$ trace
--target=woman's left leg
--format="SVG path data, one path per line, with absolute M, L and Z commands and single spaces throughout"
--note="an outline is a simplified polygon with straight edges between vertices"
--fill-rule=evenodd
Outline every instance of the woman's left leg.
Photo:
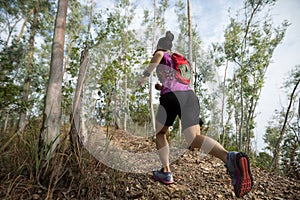
M 173 178 L 169 165 L 169 145 L 167 140 L 168 126 L 165 126 L 158 122 L 157 123 L 157 131 L 158 129 L 156 136 L 156 145 L 159 157 L 162 164 L 162 168 L 159 170 L 157 170 L 153 171 L 153 175 L 154 179 L 161 182 L 165 184 L 171 184 L 174 182 Z
M 167 135 L 169 127 L 167 126 L 165 126 L 158 122 L 156 122 L 156 127 L 158 131 L 157 130 L 156 137 L 156 146 L 160 160 L 162 164 L 163 170 L 165 172 L 169 172 L 171 171 L 169 165 L 169 153 L 170 153 L 169 149 L 169 145 L 167 139 Z
M 227 155 L 228 151 L 224 149 L 224 148 L 220 143 L 213 139 L 207 136 L 204 136 L 200 134 L 200 127 L 198 124 L 189 127 L 184 130 L 184 132 L 185 138 L 189 146 L 191 146 L 193 148 L 197 148 L 203 150 L 204 152 L 220 159 L 225 163 L 227 162 Z

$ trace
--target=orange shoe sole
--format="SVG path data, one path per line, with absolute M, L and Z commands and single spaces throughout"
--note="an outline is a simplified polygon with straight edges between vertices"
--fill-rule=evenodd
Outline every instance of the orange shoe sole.
M 251 174 L 250 165 L 249 159 L 247 155 L 243 153 L 238 153 L 236 156 L 236 168 L 238 169 L 238 173 L 239 179 L 237 179 L 237 182 L 235 186 L 235 193 L 237 197 L 241 197 L 250 192 L 253 186 L 253 179 Z

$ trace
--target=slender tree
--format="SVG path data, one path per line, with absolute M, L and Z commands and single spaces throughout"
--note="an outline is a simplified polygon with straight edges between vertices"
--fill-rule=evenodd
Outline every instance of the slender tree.
M 193 73 L 195 72 L 195 68 L 194 68 L 195 66 L 193 64 L 193 31 L 192 22 L 191 9 L 190 0 L 187 0 L 187 8 L 188 24 L 188 30 L 189 46 L 189 59 L 192 64 Z M 193 87 L 194 89 L 194 74 L 190 77 L 192 77 L 190 85 L 192 89 Z
M 300 84 L 300 80 L 299 75 L 295 80 L 295 84 L 290 96 L 289 101 L 289 105 L 288 105 L 284 120 L 279 136 L 277 140 L 275 148 L 273 153 L 273 157 L 271 166 L 271 170 L 276 171 L 278 166 L 279 157 L 280 151 L 280 145 L 282 141 L 286 128 L 288 124 L 288 117 L 289 119 L 290 110 L 295 99 L 295 96 L 297 89 Z
M 156 132 L 155 121 L 155 115 L 153 101 L 153 82 L 153 74 L 151 74 L 149 80 L 149 100 L 150 110 L 152 126 L 153 127 L 152 130 L 154 134 Z M 156 0 L 154 0 L 153 13 L 153 18 L 154 20 L 153 25 L 153 29 L 152 36 L 153 34 L 152 45 L 152 51 L 153 53 L 155 49 L 156 35 L 156 11 Z
M 167 9 L 169 6 L 169 0 L 161 0 L 157 2 L 157 0 L 153 0 L 153 17 L 149 16 L 150 11 L 148 10 L 144 10 L 144 18 L 142 24 L 144 26 L 146 25 L 145 35 L 146 45 L 149 39 L 150 37 L 151 39 L 151 54 L 156 50 L 157 36 L 160 35 L 164 35 L 165 33 L 165 13 Z M 156 75 L 152 74 L 151 74 L 149 78 L 149 105 L 151 120 L 152 128 L 152 132 L 155 132 L 155 120 L 154 101 L 154 94 L 155 90 L 153 90 L 153 81 Z
M 84 48 L 81 52 L 79 69 L 76 87 L 73 103 L 73 107 L 71 116 L 71 120 L 70 138 L 73 144 L 79 144 L 79 140 L 84 138 L 82 129 L 83 125 L 82 124 L 82 106 L 83 90 L 86 78 L 86 76 L 88 69 L 88 64 L 89 48 L 92 48 L 88 45 L 91 43 L 90 40 L 90 36 L 92 23 L 93 15 L 94 0 L 91 0 L 91 5 L 89 11 L 90 12 L 88 25 L 87 26 L 87 34 Z
M 22 132 L 23 132 L 26 125 L 27 124 L 26 120 L 27 110 L 27 106 L 30 106 L 29 105 L 28 101 L 30 92 L 31 79 L 34 62 L 34 51 L 35 47 L 34 47 L 36 32 L 37 34 L 38 24 L 39 4 L 39 0 L 36 0 L 34 3 L 33 14 L 33 21 L 31 25 L 30 35 L 28 45 L 29 43 L 29 47 L 28 66 L 27 73 L 25 83 L 25 85 L 23 97 L 23 103 L 28 105 L 25 107 L 26 108 L 21 110 L 19 122 L 19 131 Z
M 251 139 L 253 135 L 255 112 L 260 95 L 263 86 L 265 74 L 268 68 L 275 49 L 280 43 L 284 37 L 287 28 L 289 24 L 285 21 L 278 27 L 274 28 L 271 19 L 268 15 L 268 11 L 263 20 L 259 18 L 263 10 L 273 7 L 276 1 L 254 1 L 246 0 L 244 10 L 245 15 L 243 18 L 235 19 L 231 18 L 229 26 L 225 29 L 225 42 L 224 46 L 225 58 L 234 64 L 234 75 L 229 81 L 229 88 L 231 88 L 232 101 L 229 102 L 233 104 L 235 118 L 238 142 L 238 149 L 243 150 L 242 146 L 246 152 L 249 152 L 251 148 Z
M 189 31 L 188 22 L 186 3 L 182 0 L 178 0 L 175 5 L 175 11 L 177 16 L 177 20 L 179 24 L 179 33 L 176 44 L 176 50 L 181 53 L 187 57 L 188 57 L 188 53 L 189 51 L 188 46 L 189 48 L 188 36 L 187 38 Z
M 60 131 L 61 119 L 61 100 L 62 94 L 61 92 L 62 88 L 63 70 L 64 48 L 65 35 L 66 23 L 67 10 L 68 6 L 68 0 L 59 0 L 58 5 L 54 31 L 51 59 L 49 79 L 46 96 L 45 103 L 43 123 L 41 134 L 40 141 L 50 146 L 50 153 L 54 151 L 56 147 L 59 142 Z

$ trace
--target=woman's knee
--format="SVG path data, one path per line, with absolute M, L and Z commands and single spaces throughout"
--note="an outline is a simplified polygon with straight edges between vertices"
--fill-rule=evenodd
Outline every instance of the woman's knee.
M 202 143 L 203 139 L 203 137 L 200 133 L 200 129 L 199 125 L 196 125 L 189 127 L 184 130 L 184 134 L 186 142 L 190 145 L 191 145 L 195 148 L 199 148 L 197 147 Z
M 157 131 L 156 135 L 166 135 L 168 132 L 169 127 L 167 126 L 163 126 L 162 128 Z

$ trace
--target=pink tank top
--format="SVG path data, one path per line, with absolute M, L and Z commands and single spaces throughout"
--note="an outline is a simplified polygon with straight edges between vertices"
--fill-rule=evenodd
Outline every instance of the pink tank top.
M 163 88 L 160 93 L 160 95 L 162 95 L 169 92 L 180 91 L 187 91 L 192 89 L 188 85 L 180 83 L 175 77 L 176 72 L 174 67 L 174 63 L 170 55 L 166 52 L 164 52 L 164 55 L 160 63 L 157 67 L 156 71 L 159 79 L 162 84 Z M 163 78 L 162 73 L 164 73 L 164 76 L 167 78 Z

